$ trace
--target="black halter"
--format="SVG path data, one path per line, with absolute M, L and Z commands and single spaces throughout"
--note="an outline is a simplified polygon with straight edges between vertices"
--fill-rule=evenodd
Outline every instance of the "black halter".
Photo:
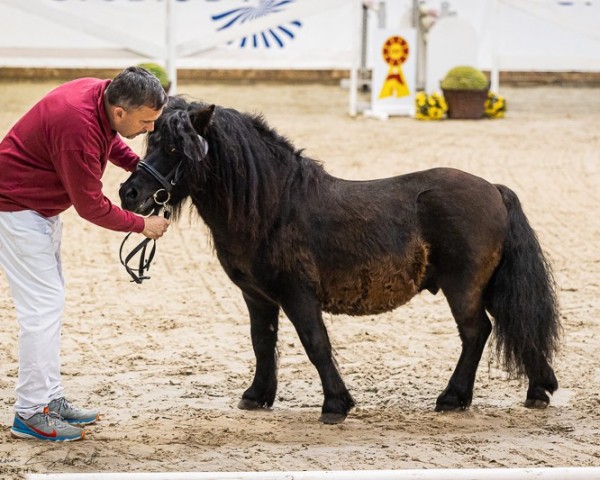
M 146 279 L 151 278 L 145 274 L 149 269 L 156 250 L 156 240 L 146 238 L 140 242 L 123 260 L 123 249 L 126 242 L 133 232 L 129 232 L 121 243 L 119 255 L 121 263 L 131 277 L 133 282 L 140 284 Z M 179 182 L 182 176 L 181 162 L 164 178 L 155 168 L 143 161 L 139 161 L 137 166 L 151 175 L 161 184 L 163 188 L 158 189 L 144 204 L 151 200 L 156 205 L 150 215 L 157 215 L 162 208 L 163 214 L 166 219 L 170 218 L 170 211 L 168 205 L 173 187 Z M 129 267 L 129 262 L 139 253 L 138 268 Z M 147 256 L 148 246 L 151 241 L 152 245 Z
M 182 179 L 182 162 L 179 162 L 175 168 L 164 178 L 155 168 L 143 161 L 138 162 L 138 168 L 147 172 L 161 184 L 163 188 L 157 190 L 148 200 L 153 200 L 156 205 L 160 207 L 167 204 L 170 199 L 173 187 Z
M 154 202 L 154 208 L 150 215 L 157 215 L 162 208 L 164 217 L 167 219 L 171 216 L 168 204 L 173 189 L 181 179 L 183 174 L 182 160 L 177 165 L 167 176 L 163 176 L 160 172 L 150 165 L 143 161 L 139 161 L 136 167 L 148 173 L 161 184 L 162 188 L 159 189 L 143 203 L 142 207 L 149 207 L 149 202 Z M 156 250 L 156 240 L 146 238 L 140 242 L 123 260 L 123 249 L 126 242 L 133 232 L 129 232 L 120 245 L 119 256 L 121 263 L 131 277 L 133 282 L 140 284 L 146 279 L 151 278 L 145 274 L 149 269 Z M 208 143 L 202 136 L 198 135 L 202 151 L 202 159 L 208 154 Z M 139 253 L 138 268 L 133 268 L 129 266 L 129 262 Z M 152 246 L 147 256 L 147 246 L 152 241 Z

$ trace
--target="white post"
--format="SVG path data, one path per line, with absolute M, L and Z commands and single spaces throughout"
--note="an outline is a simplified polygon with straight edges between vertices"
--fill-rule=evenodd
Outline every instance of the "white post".
M 489 17 L 491 21 L 491 55 L 492 65 L 490 75 L 490 89 L 492 92 L 499 93 L 499 66 L 498 43 L 498 35 L 500 23 L 499 17 L 498 0 L 491 0 L 491 11 Z
M 358 78 L 358 70 L 360 67 L 361 43 L 363 38 L 361 14 L 362 14 L 362 0 L 354 0 L 353 15 L 354 26 L 353 30 L 356 34 L 352 34 L 352 60 L 350 73 L 349 96 L 349 116 L 356 117 L 358 108 L 357 105 Z
M 168 78 L 171 83 L 170 88 L 168 93 L 171 95 L 176 95 L 177 91 L 177 74 L 176 39 L 176 29 L 175 4 L 174 0 L 166 0 L 165 4 L 166 12 L 165 38 L 166 44 L 166 67 Z

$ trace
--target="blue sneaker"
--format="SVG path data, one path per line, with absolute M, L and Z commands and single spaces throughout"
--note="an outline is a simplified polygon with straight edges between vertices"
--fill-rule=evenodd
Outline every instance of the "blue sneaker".
M 16 413 L 11 431 L 13 436 L 20 438 L 31 438 L 40 440 L 61 442 L 66 441 L 73 441 L 85 438 L 85 430 L 70 425 L 61 418 L 58 414 L 49 412 L 48 407 L 45 407 L 43 412 L 35 414 L 28 419 L 24 419 Z
M 72 425 L 81 426 L 91 424 L 98 420 L 99 416 L 97 412 L 93 410 L 79 408 L 69 402 L 63 397 L 53 400 L 48 404 L 49 412 L 58 414 L 63 420 Z

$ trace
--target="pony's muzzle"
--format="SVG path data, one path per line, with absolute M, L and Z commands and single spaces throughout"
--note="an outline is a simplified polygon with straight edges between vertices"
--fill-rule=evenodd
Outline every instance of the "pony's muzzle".
M 132 211 L 136 205 L 140 201 L 138 200 L 139 192 L 134 187 L 130 186 L 129 187 L 126 183 L 121 185 L 119 192 L 119 196 L 121 200 L 122 208 Z
M 165 207 L 172 195 L 167 191 L 163 189 L 160 189 L 151 196 L 137 206 L 133 211 L 138 214 L 145 215 L 152 211 L 159 209 L 161 207 Z
M 150 196 L 144 201 L 137 205 L 132 211 L 140 215 L 146 215 L 155 210 L 161 204 L 157 204 L 153 196 Z

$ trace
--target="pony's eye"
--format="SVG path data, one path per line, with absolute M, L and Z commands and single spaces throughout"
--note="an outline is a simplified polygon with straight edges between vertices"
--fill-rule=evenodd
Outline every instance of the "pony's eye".
M 169 152 L 172 153 L 176 153 L 177 149 L 176 147 L 172 145 L 172 146 L 169 147 Z

